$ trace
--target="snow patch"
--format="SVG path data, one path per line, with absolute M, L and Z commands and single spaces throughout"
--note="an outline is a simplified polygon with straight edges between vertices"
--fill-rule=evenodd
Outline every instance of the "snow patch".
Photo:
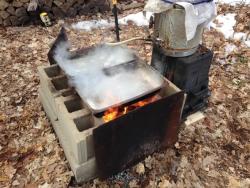
M 93 29 L 103 29 L 108 28 L 113 26 L 114 25 L 106 20 L 100 19 L 102 20 L 96 20 L 84 21 L 78 22 L 74 24 L 72 24 L 72 28 L 75 29 L 83 30 L 87 31 L 91 31 Z
M 234 29 L 233 28 L 236 23 L 235 16 L 237 15 L 234 13 L 228 13 L 230 14 L 222 15 L 218 15 L 216 18 L 217 22 L 218 20 L 218 25 L 214 24 L 215 23 L 211 24 L 211 28 L 212 27 L 224 34 L 225 38 L 227 39 L 232 38 L 234 33 Z
M 213 22 L 210 26 L 223 34 L 226 39 L 230 39 L 239 40 L 243 42 L 243 43 L 249 47 L 250 47 L 250 39 L 247 38 L 247 34 L 242 32 L 235 32 L 233 27 L 235 26 L 236 22 L 235 18 L 236 14 L 234 13 L 227 13 L 229 14 L 222 15 L 218 15 L 216 18 L 218 24 L 217 24 Z
M 150 17 L 154 14 L 152 13 L 147 12 L 145 16 L 143 13 L 144 12 L 139 12 L 135 14 L 131 14 L 123 18 L 119 19 L 119 24 L 123 25 L 127 25 L 129 21 L 131 21 L 137 25 L 138 26 L 145 26 L 149 25 L 149 23 Z
M 82 21 L 72 24 L 72 28 L 75 29 L 81 30 L 90 31 L 94 29 L 103 29 L 107 28 L 114 27 L 114 21 L 108 22 L 110 21 L 102 19 L 100 20 L 96 20 Z M 137 12 L 139 13 L 131 14 L 118 20 L 119 24 L 122 25 L 127 25 L 129 21 L 133 22 L 135 25 L 140 26 L 148 26 L 149 24 L 150 17 L 154 14 L 152 13 L 147 12 L 145 16 L 144 16 L 143 12 Z
M 250 0 L 216 0 L 216 2 L 223 4 L 227 4 L 235 6 L 237 4 L 250 4 Z
M 246 40 L 248 41 L 245 41 L 245 43 L 249 48 L 250 46 L 250 40 Z
M 225 46 L 225 50 L 226 56 L 230 54 L 235 50 L 238 48 L 233 44 L 228 44 Z

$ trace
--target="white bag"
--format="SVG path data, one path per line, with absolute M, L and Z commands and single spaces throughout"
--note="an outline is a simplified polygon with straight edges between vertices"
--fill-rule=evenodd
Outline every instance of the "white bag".
M 159 0 L 148 0 L 147 4 L 145 6 L 144 11 L 146 11 L 156 13 L 160 13 L 168 10 L 174 8 L 174 4 L 176 4 L 184 8 L 185 10 L 185 21 L 186 37 L 188 41 L 192 39 L 194 36 L 198 25 L 203 24 L 205 28 L 216 15 L 216 7 L 214 2 L 213 1 L 209 2 L 206 2 L 195 5 L 191 3 L 196 1 L 195 0 L 189 1 L 191 0 L 183 0 L 181 1 L 175 0 L 173 4 L 164 2 L 165 1 Z

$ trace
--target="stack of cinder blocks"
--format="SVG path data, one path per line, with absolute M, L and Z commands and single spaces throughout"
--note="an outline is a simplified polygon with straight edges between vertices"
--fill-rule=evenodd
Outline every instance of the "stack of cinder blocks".
M 67 78 L 57 64 L 44 67 L 39 67 L 38 69 L 40 80 L 39 96 L 45 111 L 52 124 L 60 143 L 64 150 L 64 152 L 77 181 L 80 183 L 95 178 L 97 175 L 97 169 L 93 144 L 93 134 L 92 136 L 93 129 L 102 123 L 99 119 L 92 116 L 90 111 L 83 103 L 81 99 L 77 94 L 75 90 L 68 85 Z M 186 118 L 188 119 L 182 125 L 188 126 L 204 118 L 204 116 L 200 111 Z M 169 92 L 176 92 L 176 86 L 169 82 Z
M 66 76 L 62 72 L 58 65 L 53 65 L 45 67 L 40 67 L 38 68 L 40 79 L 40 84 L 39 93 L 40 99 L 45 110 L 59 139 L 59 141 L 63 148 L 67 159 L 74 174 L 77 182 L 83 182 L 94 178 L 97 174 L 95 157 L 94 153 L 93 144 L 92 132 L 94 128 L 94 121 L 88 108 L 82 103 L 80 98 L 73 89 L 69 87 Z

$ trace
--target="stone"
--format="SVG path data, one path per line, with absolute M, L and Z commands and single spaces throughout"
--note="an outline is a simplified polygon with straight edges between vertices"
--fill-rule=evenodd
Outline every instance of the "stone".
M 9 17 L 10 14 L 8 12 L 4 11 L 0 11 L 0 17 L 4 19 L 7 19 L 5 18 Z
M 66 14 L 68 10 L 75 4 L 77 0 L 67 0 L 67 2 L 63 4 L 62 8 L 61 6 L 62 12 L 63 10 Z
M 6 11 L 12 15 L 15 15 L 15 10 L 13 6 L 9 6 Z
M 66 16 L 65 15 L 62 10 L 58 7 L 52 7 L 52 11 L 54 16 L 58 18 L 62 18 Z
M 66 15 L 69 17 L 73 17 L 77 15 L 77 13 L 76 9 L 75 9 L 71 7 L 72 8 L 69 8 Z
M 27 3 L 31 0 L 21 0 L 19 1 L 23 3 Z
M 42 7 L 42 11 L 49 13 L 51 10 L 52 9 L 48 6 L 46 5 Z
M 136 174 L 137 172 L 140 176 L 141 175 L 145 173 L 145 168 L 143 163 L 138 163 L 136 166 Z
M 99 11 L 102 13 L 106 11 L 110 11 L 110 6 L 106 4 L 99 6 Z
M 3 20 L 0 16 L 0 27 L 3 23 Z
M 84 4 L 85 4 L 85 1 L 83 0 L 77 0 L 77 4 L 81 5 Z M 88 3 L 86 3 L 86 4 L 87 4 Z
M 3 26 L 10 26 L 11 24 L 11 22 L 9 18 L 6 18 L 3 22 Z
M 44 0 L 44 5 L 45 5 L 51 8 L 52 6 L 53 0 Z
M 54 0 L 53 2 L 57 7 L 61 8 L 64 4 L 65 2 L 62 0 Z
M 12 25 L 15 26 L 21 25 L 20 24 L 20 20 L 19 22 L 18 17 L 14 16 L 10 16 L 10 20 Z
M 9 5 L 9 3 L 8 3 L 4 0 L 0 0 L 0 10 L 5 10 Z
M 90 8 L 88 6 L 84 6 L 79 10 L 78 14 L 81 15 L 88 15 L 86 14 L 90 13 Z
M 27 12 L 25 8 L 23 7 L 19 7 L 21 8 L 17 8 L 15 12 L 15 15 L 18 17 L 27 16 Z
M 36 0 L 31 0 L 29 4 L 28 5 L 27 11 L 29 12 L 36 11 L 38 7 L 38 1 Z
M 14 1 L 12 4 L 12 6 L 18 8 L 23 6 L 23 3 L 19 1 Z
M 30 18 L 27 14 L 26 16 L 22 16 L 18 18 L 18 20 L 20 23 L 20 25 L 24 25 L 28 23 L 30 20 Z
M 81 9 L 82 5 L 81 7 L 78 3 L 76 3 L 71 7 L 73 8 L 77 10 L 77 11 Z

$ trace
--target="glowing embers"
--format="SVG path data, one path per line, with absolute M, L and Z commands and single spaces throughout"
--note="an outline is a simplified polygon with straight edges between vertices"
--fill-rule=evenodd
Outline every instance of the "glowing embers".
M 115 119 L 131 111 L 137 109 L 135 108 L 141 107 L 158 100 L 161 98 L 159 95 L 154 95 L 154 96 L 147 98 L 143 100 L 139 101 L 127 106 L 121 106 L 109 108 L 110 109 L 106 110 L 102 118 L 105 123 Z

